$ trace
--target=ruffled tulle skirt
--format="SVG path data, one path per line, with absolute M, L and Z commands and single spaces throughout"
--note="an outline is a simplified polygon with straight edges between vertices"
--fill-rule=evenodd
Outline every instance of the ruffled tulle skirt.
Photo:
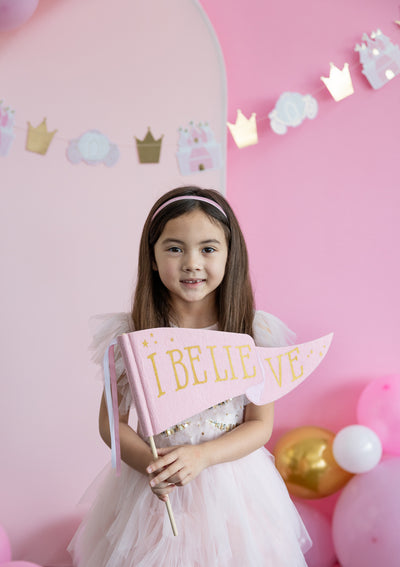
M 282 480 L 273 463 L 272 456 L 263 448 L 239 460 L 210 467 L 184 487 L 178 487 L 169 495 L 179 535 L 173 535 L 165 505 L 153 495 L 148 484 L 148 478 L 122 463 L 121 475 L 117 477 L 114 472 L 110 471 L 93 506 L 69 546 L 76 567 L 293 567 L 307 566 L 303 554 L 311 545 L 310 539 Z

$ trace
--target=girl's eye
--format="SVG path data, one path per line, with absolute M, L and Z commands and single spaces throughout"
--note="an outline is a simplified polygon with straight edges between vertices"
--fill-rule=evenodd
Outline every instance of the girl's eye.
M 168 248 L 168 252 L 176 253 L 180 253 L 182 251 L 179 247 L 175 246 L 171 246 L 173 247 Z
M 215 248 L 211 247 L 204 247 L 202 251 L 206 253 L 211 253 L 215 252 Z

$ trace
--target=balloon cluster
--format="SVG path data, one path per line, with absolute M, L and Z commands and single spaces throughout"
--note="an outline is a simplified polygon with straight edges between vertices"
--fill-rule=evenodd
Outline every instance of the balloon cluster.
M 400 550 L 400 375 L 389 375 L 369 383 L 362 392 L 357 405 L 357 424 L 345 427 L 336 434 L 323 428 L 310 426 L 293 429 L 279 439 L 274 449 L 276 465 L 292 496 L 308 499 L 322 498 L 343 489 L 336 503 L 331 526 L 325 516 L 303 504 L 298 504 L 299 511 L 314 543 L 306 558 L 309 567 L 332 567 L 337 557 L 342 567 L 375 567 L 380 564 L 389 567 L 399 567 Z
M 37 8 L 39 0 L 0 0 L 0 31 L 10 31 L 16 29 L 29 20 Z
M 35 563 L 24 561 L 11 561 L 12 558 L 10 542 L 7 534 L 3 527 L 0 524 L 0 567 L 41 567 Z

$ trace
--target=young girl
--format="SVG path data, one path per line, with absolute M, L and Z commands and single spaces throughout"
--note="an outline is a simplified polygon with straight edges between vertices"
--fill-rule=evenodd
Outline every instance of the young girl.
M 154 460 L 147 440 L 142 438 L 139 424 L 136 432 L 127 424 L 132 400 L 120 353 L 116 358 L 119 396 L 120 445 L 123 462 L 120 477 L 110 472 L 90 512 L 80 527 L 69 547 L 77 567 L 287 567 L 307 566 L 303 554 L 310 546 L 309 537 L 265 446 L 271 435 L 273 423 L 273 405 L 255 406 L 241 396 L 210 408 L 154 437 L 160 458 Z M 184 187 L 168 192 L 155 203 L 145 223 L 140 245 L 137 285 L 131 314 L 106 315 L 101 329 L 95 337 L 95 360 L 100 363 L 111 340 L 121 333 L 148 328 L 174 326 L 245 333 L 252 335 L 259 346 L 284 346 L 293 340 L 293 334 L 277 318 L 254 309 L 245 242 L 232 209 L 219 192 L 191 187 Z M 104 395 L 100 407 L 99 428 L 103 440 L 110 446 L 110 433 Z M 169 498 L 180 535 L 174 538 L 163 501 Z

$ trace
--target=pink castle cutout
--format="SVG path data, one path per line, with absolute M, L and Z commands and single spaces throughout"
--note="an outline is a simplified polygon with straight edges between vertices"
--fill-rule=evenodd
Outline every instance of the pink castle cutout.
M 375 32 L 372 32 L 370 37 L 366 34 L 362 35 L 362 40 L 366 43 L 357 44 L 354 50 L 359 52 L 360 62 L 363 67 L 362 73 L 364 74 L 374 89 L 379 89 L 400 73 L 400 50 L 398 46 L 393 44 L 390 39 L 386 36 L 379 29 Z
M 184 129 L 180 128 L 179 131 L 177 158 L 180 170 L 182 175 L 187 175 L 206 170 L 219 169 L 222 164 L 220 144 L 216 142 L 213 132 L 207 122 L 196 125 L 191 121 L 189 127 Z
M 15 137 L 13 130 L 14 126 L 14 120 L 15 112 L 8 107 L 4 108 L 3 105 L 3 101 L 0 101 L 0 156 L 6 156 L 11 148 L 11 145 Z

